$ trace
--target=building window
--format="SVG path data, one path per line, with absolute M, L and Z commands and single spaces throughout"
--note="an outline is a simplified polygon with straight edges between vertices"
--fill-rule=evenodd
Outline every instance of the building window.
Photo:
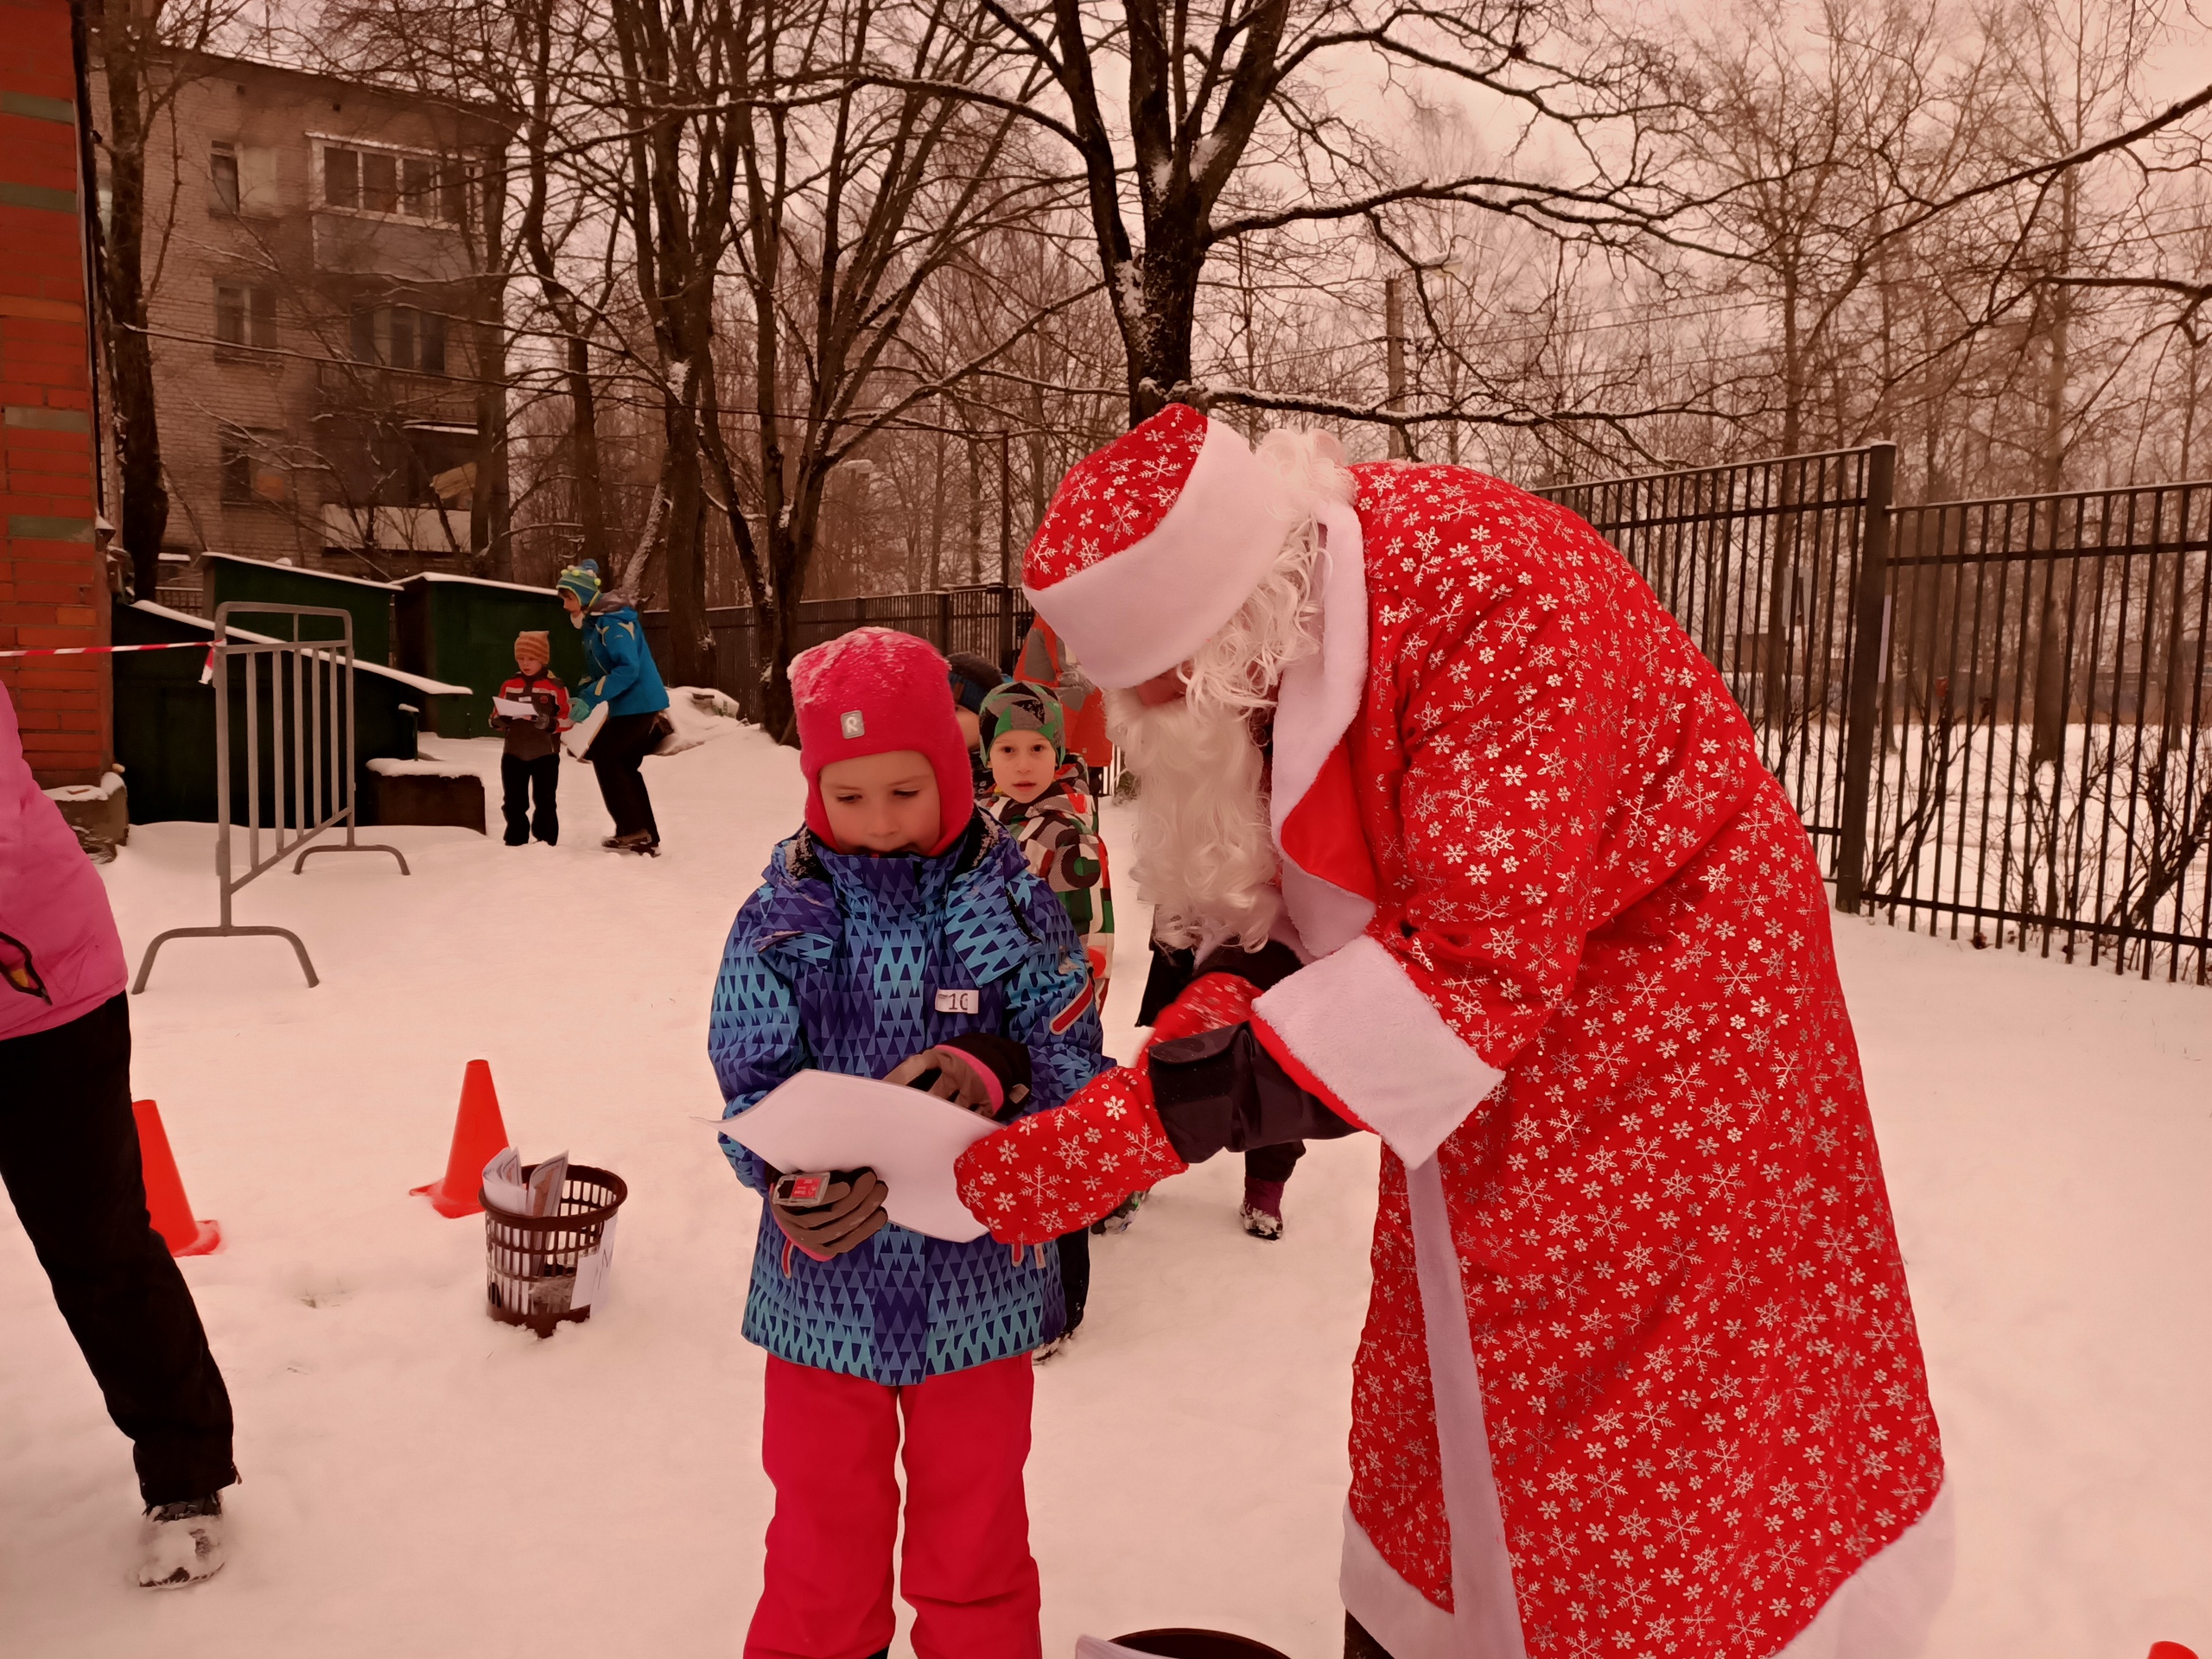
M 399 212 L 398 157 L 385 151 L 364 151 L 360 157 L 361 206 L 365 211 L 389 214 Z
M 433 155 L 327 144 L 323 149 L 324 203 L 328 207 L 403 216 L 435 222 L 458 223 L 462 214 L 459 169 L 447 159 Z
M 215 285 L 215 337 L 219 346 L 240 350 L 276 348 L 277 342 L 275 290 L 255 284 L 219 283 Z
M 211 211 L 218 214 L 234 215 L 238 212 L 240 200 L 238 158 L 233 147 L 225 143 L 213 146 L 210 157 Z
M 363 306 L 355 308 L 350 317 L 350 353 L 357 361 L 418 372 L 441 374 L 447 372 L 447 318 L 442 314 L 406 306 Z
M 324 196 L 327 206 L 346 209 L 357 209 L 360 207 L 359 155 L 358 151 L 329 145 L 324 150 Z
M 273 215 L 277 211 L 275 152 L 268 149 L 219 142 L 211 146 L 209 165 L 211 187 L 210 212 L 219 216 Z
M 280 435 L 237 428 L 226 428 L 219 435 L 221 500 L 228 505 L 284 505 L 291 497 L 289 474 L 274 454 Z

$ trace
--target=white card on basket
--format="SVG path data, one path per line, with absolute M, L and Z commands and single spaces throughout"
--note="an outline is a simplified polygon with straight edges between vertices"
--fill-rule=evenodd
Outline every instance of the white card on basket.
M 998 1127 L 992 1120 L 924 1091 L 863 1077 L 811 1070 L 799 1071 L 751 1109 L 716 1124 L 718 1132 L 750 1150 L 774 1168 L 788 1173 L 872 1167 L 888 1187 L 886 1207 L 891 1221 L 917 1232 L 960 1243 L 982 1236 L 988 1229 L 959 1200 L 953 1166 L 960 1153 Z

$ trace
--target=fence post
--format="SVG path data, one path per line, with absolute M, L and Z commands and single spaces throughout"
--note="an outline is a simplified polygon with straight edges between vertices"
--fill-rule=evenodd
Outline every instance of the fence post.
M 949 656 L 950 652 L 952 594 L 948 591 L 940 591 L 935 596 L 935 611 L 936 644 L 941 654 Z
M 1002 430 L 999 436 L 1000 509 L 1000 563 L 999 584 L 1002 588 L 1012 586 L 1012 558 L 1013 522 L 1011 493 L 1011 462 L 1010 434 Z
M 1860 907 L 1866 874 L 1866 851 L 1884 643 L 1882 624 L 1886 594 L 1897 448 L 1893 442 L 1868 445 L 1859 563 L 1853 591 L 1853 628 L 1834 904 L 1838 912 L 1856 914 Z

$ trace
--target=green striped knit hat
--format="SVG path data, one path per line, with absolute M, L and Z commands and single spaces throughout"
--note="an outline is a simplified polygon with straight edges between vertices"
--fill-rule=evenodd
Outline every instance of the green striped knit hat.
M 585 559 L 578 563 L 563 569 L 556 582 L 556 592 L 572 593 L 577 597 L 582 609 L 588 613 L 601 592 L 601 577 L 595 560 Z
M 978 728 L 982 748 L 987 756 L 997 735 L 1007 731 L 1037 731 L 1052 746 L 1057 760 L 1065 760 L 1065 718 L 1062 706 L 1055 695 L 1046 688 L 1020 681 L 1010 681 L 997 687 L 984 696 L 978 713 Z

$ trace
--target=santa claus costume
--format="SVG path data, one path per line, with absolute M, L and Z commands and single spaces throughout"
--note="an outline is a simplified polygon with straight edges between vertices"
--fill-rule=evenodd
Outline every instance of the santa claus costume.
M 1172 670 L 1233 620 L 1292 541 L 1307 537 L 1319 648 L 1288 664 L 1274 695 L 1268 807 L 1282 908 L 1272 931 L 1300 964 L 1285 976 L 1205 972 L 1160 1021 L 1147 1059 L 971 1147 L 960 1162 L 963 1197 L 1009 1243 L 1053 1238 L 1211 1151 L 1313 1132 L 1318 1116 L 1383 1140 L 1370 1306 L 1357 1359 L 1343 1592 L 1349 1614 L 1394 1659 L 1897 1659 L 1917 1651 L 1949 1580 L 1950 1543 L 1939 1440 L 1811 845 L 1720 678 L 1619 555 L 1570 512 L 1466 468 L 1393 462 L 1322 471 L 1336 481 L 1302 497 L 1230 427 L 1177 405 L 1081 463 L 1065 480 L 1027 557 L 1025 590 L 1101 686 L 1135 687 Z

